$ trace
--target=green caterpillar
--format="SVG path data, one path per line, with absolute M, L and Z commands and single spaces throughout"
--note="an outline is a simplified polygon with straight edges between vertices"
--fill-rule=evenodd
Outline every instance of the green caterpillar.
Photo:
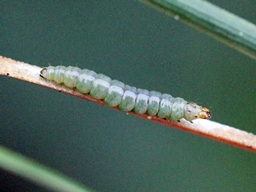
M 109 77 L 102 74 L 98 74 L 93 71 L 86 69 L 81 70 L 80 68 L 71 66 L 67 67 L 63 66 L 49 66 L 41 70 L 40 76 L 48 80 L 54 81 L 58 84 L 63 84 L 69 88 L 74 88 L 78 91 L 84 94 L 90 94 L 91 97 L 99 100 L 103 100 L 105 104 L 111 107 L 117 107 L 124 112 L 133 111 L 138 114 L 146 114 L 150 116 L 157 116 L 171 121 L 179 120 L 183 118 L 189 121 L 199 118 L 203 119 L 207 119 L 211 117 L 210 111 L 205 107 L 200 106 L 193 102 L 188 102 L 181 98 L 174 98 L 168 94 L 162 94 L 156 91 L 150 91 L 129 86 L 117 80 L 113 80 Z

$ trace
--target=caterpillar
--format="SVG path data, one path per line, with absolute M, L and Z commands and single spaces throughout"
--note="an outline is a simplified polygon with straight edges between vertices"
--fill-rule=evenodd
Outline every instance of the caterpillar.
M 138 114 L 146 114 L 150 116 L 155 116 L 172 121 L 179 120 L 183 118 L 191 122 L 195 119 L 201 118 L 202 119 L 207 119 L 211 117 L 210 111 L 205 107 L 200 106 L 193 102 L 188 102 L 179 97 L 175 98 L 168 94 L 162 94 L 156 91 L 150 91 L 126 85 L 118 80 L 113 80 L 108 76 L 86 69 L 81 70 L 80 68 L 71 66 L 67 67 L 63 66 L 50 66 L 42 69 L 40 72 L 40 76 L 45 79 L 56 82 L 58 84 L 63 84 L 69 88 L 75 89 L 83 94 L 89 94 L 93 98 L 104 101 L 104 103 L 110 107 L 117 107 L 121 110 L 127 112 L 132 111 Z

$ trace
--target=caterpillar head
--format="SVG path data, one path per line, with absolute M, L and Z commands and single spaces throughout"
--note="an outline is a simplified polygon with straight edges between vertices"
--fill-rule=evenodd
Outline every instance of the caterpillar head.
M 209 109 L 205 107 L 200 106 L 195 103 L 191 102 L 188 102 L 186 108 L 185 112 L 185 116 L 184 118 L 189 121 L 191 121 L 198 118 L 205 119 L 211 118 L 211 115 Z

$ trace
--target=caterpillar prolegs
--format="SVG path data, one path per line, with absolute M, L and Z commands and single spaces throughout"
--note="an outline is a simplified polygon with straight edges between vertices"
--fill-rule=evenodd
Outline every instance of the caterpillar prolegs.
M 211 117 L 210 111 L 205 107 L 200 106 L 193 102 L 188 102 L 179 97 L 175 98 L 168 94 L 162 94 L 156 91 L 150 91 L 133 87 L 125 84 L 117 80 L 113 80 L 109 77 L 102 74 L 98 74 L 93 71 L 86 69 L 81 70 L 80 68 L 71 66 L 67 67 L 63 66 L 49 66 L 41 70 L 40 76 L 48 80 L 54 81 L 58 84 L 63 84 L 69 88 L 74 88 L 78 91 L 84 94 L 90 94 L 91 97 L 99 100 L 103 100 L 105 104 L 111 107 L 117 107 L 124 112 L 133 111 L 138 114 L 147 114 L 150 116 L 158 116 L 159 118 L 163 118 L 174 121 L 179 120 L 183 118 L 189 121 L 199 118 L 203 119 L 207 119 Z

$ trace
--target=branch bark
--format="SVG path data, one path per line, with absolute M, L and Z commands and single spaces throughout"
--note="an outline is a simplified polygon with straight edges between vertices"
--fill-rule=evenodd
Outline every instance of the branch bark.
M 129 114 L 150 120 L 151 121 L 163 124 L 167 126 L 172 127 L 188 132 L 192 133 L 212 139 L 221 142 L 237 147 L 254 152 L 256 152 L 256 135 L 223 124 L 208 120 L 194 120 L 193 123 L 183 120 L 180 122 L 172 122 L 156 117 L 149 117 L 145 114 L 141 115 L 129 112 Z M 29 82 L 49 88 L 84 99 L 94 102 L 101 105 L 105 105 L 103 101 L 94 99 L 89 95 L 85 95 L 78 92 L 78 91 L 67 88 L 61 85 L 55 84 L 54 82 L 48 81 L 44 79 L 39 76 L 41 68 L 40 67 L 17 61 L 7 58 L 0 56 L 0 74 L 5 76 L 14 78 Z M 119 108 L 113 108 L 117 110 Z

